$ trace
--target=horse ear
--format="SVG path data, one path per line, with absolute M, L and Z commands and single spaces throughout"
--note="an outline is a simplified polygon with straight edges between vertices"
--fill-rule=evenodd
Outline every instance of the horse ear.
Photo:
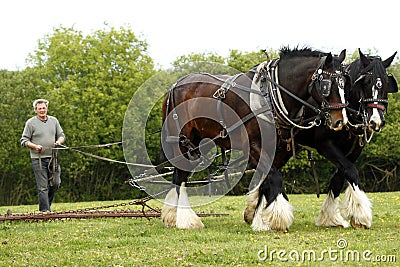
M 388 68 L 392 62 L 394 58 L 397 53 L 397 50 L 393 55 L 384 61 L 383 62 L 383 66 L 386 68 Z
M 358 48 L 359 56 L 364 68 L 368 66 L 370 64 L 370 60 L 361 52 L 360 48 Z
M 346 55 L 346 49 L 345 49 L 343 50 L 342 50 L 339 56 L 339 60 L 341 64 L 345 59 Z
M 389 75 L 388 76 L 389 79 L 388 84 L 388 93 L 397 93 L 398 91 L 398 86 L 396 81 L 394 77 L 395 76 Z
M 344 75 L 346 80 L 345 83 L 345 84 L 344 91 L 345 89 L 345 94 L 349 94 L 352 88 L 352 80 L 350 76 L 351 75 L 346 74 Z
M 331 53 L 328 53 L 326 56 L 326 63 L 330 64 L 332 62 L 333 58 Z

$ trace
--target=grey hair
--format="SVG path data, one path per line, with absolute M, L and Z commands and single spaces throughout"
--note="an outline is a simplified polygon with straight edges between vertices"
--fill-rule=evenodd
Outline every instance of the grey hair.
M 40 103 L 45 103 L 46 107 L 48 107 L 48 105 L 49 101 L 45 99 L 36 99 L 35 101 L 34 99 L 33 105 L 33 109 L 36 110 L 36 105 Z

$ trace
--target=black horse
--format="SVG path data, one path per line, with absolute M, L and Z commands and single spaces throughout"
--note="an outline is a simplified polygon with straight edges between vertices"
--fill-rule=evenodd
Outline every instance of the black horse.
M 359 50 L 359 58 L 349 65 L 346 69 L 352 82 L 351 90 L 346 90 L 346 100 L 350 103 L 347 109 L 349 116 L 349 122 L 341 131 L 333 131 L 321 126 L 306 130 L 297 131 L 294 140 L 298 150 L 305 147 L 314 149 L 333 163 L 338 169 L 331 180 L 328 190 L 328 194 L 316 223 L 319 226 L 335 226 L 348 227 L 349 223 L 342 217 L 339 208 L 339 195 L 346 179 L 351 186 L 347 188 L 342 206 L 345 217 L 349 219 L 352 226 L 370 228 L 372 220 L 371 204 L 365 193 L 359 188 L 358 173 L 354 163 L 371 137 L 374 131 L 380 131 L 385 124 L 384 113 L 388 102 L 387 97 L 389 93 L 398 92 L 397 84 L 394 78 L 386 73 L 386 68 L 388 68 L 393 60 L 396 53 L 384 61 L 377 57 L 367 57 Z M 281 142 L 277 149 L 274 164 L 277 170 L 283 166 L 293 154 L 287 151 L 285 142 Z M 265 190 L 271 186 L 264 183 L 260 190 Z M 250 196 L 249 203 L 254 202 L 254 196 Z M 270 175 L 276 176 L 275 170 L 273 168 Z M 244 220 L 253 222 L 251 217 Z
M 366 57 L 359 49 L 359 58 L 350 64 L 347 68 L 352 81 L 352 86 L 348 96 L 349 106 L 349 120 L 348 127 L 342 131 L 327 135 L 325 130 L 319 129 L 323 133 L 314 133 L 315 144 L 319 143 L 323 137 L 324 144 L 314 146 L 319 153 L 335 164 L 338 169 L 330 181 L 327 198 L 324 202 L 316 222 L 317 226 L 335 226 L 348 227 L 349 223 L 342 217 L 339 207 L 339 195 L 346 180 L 349 184 L 346 190 L 341 208 L 344 217 L 350 220 L 350 224 L 355 228 L 370 228 L 372 223 L 372 214 L 371 203 L 364 191 L 360 190 L 358 171 L 354 164 L 365 146 L 371 139 L 373 133 L 381 130 L 385 124 L 384 112 L 387 108 L 388 100 L 388 93 L 394 93 L 398 91 L 397 83 L 393 76 L 387 74 L 386 70 L 392 62 L 397 52 L 384 61 L 380 57 L 374 56 Z M 303 136 L 296 141 L 310 145 L 310 139 Z
M 201 153 L 199 146 L 207 138 L 223 149 L 236 149 L 244 151 L 248 158 L 249 166 L 257 169 L 257 176 L 261 177 L 269 171 L 275 151 L 275 123 L 272 113 L 270 101 L 279 103 L 280 109 L 278 120 L 286 119 L 292 123 L 305 125 L 303 115 L 304 105 L 309 106 L 315 113 L 309 123 L 313 126 L 319 123 L 323 117 L 329 128 L 339 130 L 345 125 L 344 97 L 339 88 L 344 87 L 345 80 L 341 72 L 341 64 L 345 57 L 345 51 L 338 57 L 334 57 L 330 54 L 312 50 L 308 48 L 291 50 L 286 48 L 281 50 L 279 60 L 269 61 L 258 65 L 249 72 L 233 76 L 215 75 L 204 73 L 192 73 L 178 80 L 170 89 L 163 102 L 163 135 L 162 139 L 164 152 L 174 165 L 173 184 L 177 185 L 167 194 L 161 215 L 164 225 L 187 229 L 204 227 L 202 222 L 190 207 L 185 185 L 190 174 L 194 170 Z M 265 223 L 265 229 L 288 229 L 292 222 L 293 215 L 287 201 L 279 198 L 272 212 L 277 215 Z M 318 107 L 313 107 L 305 102 L 311 97 L 318 103 Z M 273 148 L 269 152 L 267 148 Z

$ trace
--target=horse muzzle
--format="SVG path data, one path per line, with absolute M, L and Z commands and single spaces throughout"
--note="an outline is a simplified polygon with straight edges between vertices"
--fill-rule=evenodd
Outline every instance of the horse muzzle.
M 335 104 L 331 104 L 324 107 L 324 108 L 329 111 L 325 113 L 326 118 L 329 128 L 335 131 L 339 131 L 340 130 L 348 123 L 348 119 L 346 111 L 347 104 L 339 103 L 333 103 Z
M 385 124 L 385 120 L 375 120 L 371 119 L 369 122 L 368 127 L 371 131 L 380 132 L 384 126 Z

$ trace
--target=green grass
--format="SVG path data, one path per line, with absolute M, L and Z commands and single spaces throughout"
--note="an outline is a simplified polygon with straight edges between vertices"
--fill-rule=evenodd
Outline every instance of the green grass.
M 289 195 L 290 200 L 295 209 L 295 221 L 288 233 L 266 232 L 255 232 L 242 220 L 242 213 L 245 207 L 245 197 L 225 197 L 209 205 L 195 208 L 195 212 L 228 213 L 226 217 L 208 217 L 202 218 L 206 228 L 188 231 L 164 227 L 159 218 L 148 219 L 142 218 L 119 218 L 75 220 L 62 220 L 31 222 L 0 222 L 0 266 L 345 266 L 400 266 L 400 192 L 368 194 L 373 204 L 373 224 L 370 230 L 316 227 L 314 223 L 325 195 L 318 199 L 315 195 Z M 55 203 L 52 208 L 57 211 L 96 206 L 119 202 L 66 203 Z M 320 258 L 325 249 L 322 260 L 290 261 L 289 256 L 316 251 L 316 259 Z M 4 215 L 9 208 L 15 213 L 36 211 L 37 205 L 27 206 L 0 207 L 0 213 Z M 396 262 L 369 262 L 362 259 L 362 253 L 372 252 L 366 256 L 374 259 L 378 256 L 396 256 Z M 337 243 L 341 238 L 347 242 L 347 248 L 338 249 Z M 257 256 L 265 257 L 265 248 L 274 258 L 268 257 L 263 261 Z M 153 207 L 161 207 L 160 203 L 154 200 L 148 203 Z M 361 259 L 357 260 L 348 253 L 359 253 Z M 284 262 L 278 258 L 279 250 L 283 258 L 289 261 Z M 350 256 L 346 262 L 346 252 Z M 130 207 L 136 209 L 140 207 Z

